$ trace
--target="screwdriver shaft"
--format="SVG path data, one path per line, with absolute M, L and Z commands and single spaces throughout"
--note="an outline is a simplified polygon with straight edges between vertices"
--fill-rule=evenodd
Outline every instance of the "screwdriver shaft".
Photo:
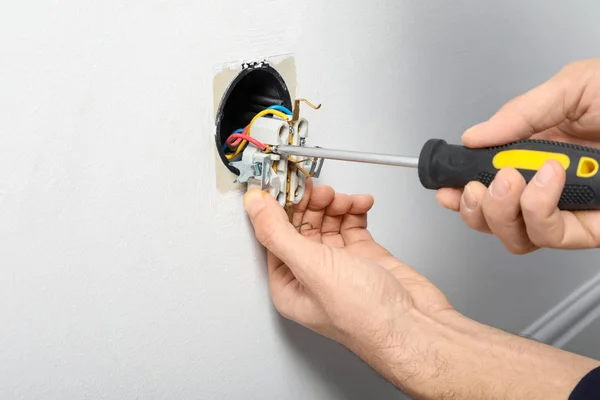
M 341 150 L 315 147 L 309 147 L 285 145 L 278 145 L 273 147 L 273 152 L 279 154 L 337 160 L 384 165 L 399 166 L 413 168 L 418 168 L 419 157 L 410 157 L 393 155 Z

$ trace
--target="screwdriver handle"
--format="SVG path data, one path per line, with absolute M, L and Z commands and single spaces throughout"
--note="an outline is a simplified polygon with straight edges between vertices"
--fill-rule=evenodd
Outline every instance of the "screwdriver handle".
M 513 167 L 521 173 L 528 183 L 547 160 L 553 159 L 559 162 L 566 169 L 566 183 L 559 201 L 559 208 L 563 210 L 593 210 L 600 209 L 600 150 L 579 145 L 543 140 L 524 140 L 505 145 L 480 149 L 473 149 L 458 145 L 451 145 L 440 139 L 431 139 L 424 145 L 419 158 L 418 172 L 421 183 L 426 189 L 437 189 L 445 187 L 462 188 L 472 181 L 478 181 L 489 187 L 500 168 Z

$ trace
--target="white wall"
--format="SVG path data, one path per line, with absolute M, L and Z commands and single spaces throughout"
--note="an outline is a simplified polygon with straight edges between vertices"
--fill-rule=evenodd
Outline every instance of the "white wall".
M 296 55 L 300 95 L 325 104 L 321 112 L 310 115 L 313 144 L 414 154 L 429 136 L 458 141 L 462 130 L 488 116 L 506 100 L 545 79 L 570 60 L 597 55 L 599 5 L 592 0 L 563 2 L 533 1 L 320 1 L 228 0 L 60 1 L 2 1 L 0 6 L 0 399 L 120 398 L 327 399 L 398 398 L 393 389 L 343 349 L 277 316 L 268 298 L 263 252 L 254 242 L 238 195 L 219 196 L 214 178 L 212 81 L 216 66 L 224 62 L 287 53 Z M 378 200 L 371 218 L 373 232 L 379 240 L 442 287 L 461 312 L 513 332 L 522 329 L 596 272 L 598 252 L 576 253 L 541 252 L 525 258 L 511 257 L 492 239 L 468 231 L 455 216 L 437 207 L 432 194 L 420 189 L 414 171 L 327 162 L 323 181 L 343 191 L 373 193 Z

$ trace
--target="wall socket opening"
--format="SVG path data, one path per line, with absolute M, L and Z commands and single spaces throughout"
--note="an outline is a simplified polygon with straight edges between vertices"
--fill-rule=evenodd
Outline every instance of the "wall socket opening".
M 273 105 L 280 105 L 292 110 L 292 102 L 289 90 L 282 76 L 272 67 L 264 62 L 253 66 L 249 65 L 240 72 L 231 83 L 225 92 L 220 102 L 216 117 L 216 132 L 215 139 L 217 150 L 221 160 L 228 169 L 238 176 L 241 172 L 230 164 L 238 159 L 227 160 L 224 145 L 228 137 L 236 130 L 247 126 L 255 115 Z

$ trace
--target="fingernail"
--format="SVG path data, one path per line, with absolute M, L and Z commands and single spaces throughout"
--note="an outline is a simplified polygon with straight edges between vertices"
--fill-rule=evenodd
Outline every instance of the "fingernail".
M 464 188 L 463 199 L 463 203 L 466 208 L 470 211 L 472 211 L 476 209 L 478 204 L 477 200 L 473 194 L 470 188 L 468 186 Z
M 253 189 L 248 192 L 247 193 L 244 198 L 244 203 L 246 211 L 251 218 L 255 217 L 260 211 L 264 209 L 266 205 L 265 200 L 261 191 L 257 189 Z
M 505 197 L 509 193 L 510 189 L 510 183 L 507 179 L 502 176 L 502 172 L 500 172 L 493 181 L 490 187 L 490 194 L 495 197 L 500 198 Z
M 542 167 L 536 174 L 534 178 L 537 184 L 541 186 L 544 186 L 551 182 L 556 174 L 553 166 L 547 161 Z

